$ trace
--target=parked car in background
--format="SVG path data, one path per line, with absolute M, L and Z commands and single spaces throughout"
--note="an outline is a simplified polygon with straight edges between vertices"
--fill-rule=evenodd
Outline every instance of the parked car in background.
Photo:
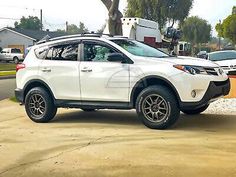
M 24 55 L 22 54 L 20 49 L 14 48 L 4 48 L 0 53 L 0 61 L 4 61 L 8 62 L 13 61 L 15 63 L 19 63 L 19 62 L 24 60 Z
M 207 56 L 207 51 L 200 51 L 197 55 L 198 59 L 199 58 L 207 59 L 208 55 Z
M 225 51 L 221 51 L 213 52 L 208 54 L 208 59 L 215 62 L 222 67 L 223 70 L 229 75 L 236 75 L 236 51 L 234 50 L 229 50 Z

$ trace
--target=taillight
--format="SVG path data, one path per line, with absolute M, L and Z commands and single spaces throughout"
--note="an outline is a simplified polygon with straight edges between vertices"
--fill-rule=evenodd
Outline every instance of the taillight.
M 25 64 L 21 63 L 22 64 L 17 64 L 16 67 L 16 72 L 21 69 L 24 69 L 25 68 Z

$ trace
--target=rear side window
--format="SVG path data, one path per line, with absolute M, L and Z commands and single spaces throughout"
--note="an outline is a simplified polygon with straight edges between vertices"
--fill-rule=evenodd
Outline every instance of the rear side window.
M 43 47 L 35 49 L 35 54 L 38 59 L 44 59 L 47 53 L 48 49 L 48 47 Z
M 56 60 L 73 61 L 77 61 L 78 59 L 78 44 L 68 44 L 64 45 L 60 45 L 56 46 L 50 48 L 47 54 L 46 59 L 49 60 Z
M 19 49 L 14 48 L 16 49 L 11 49 L 11 53 L 21 53 L 21 50 Z

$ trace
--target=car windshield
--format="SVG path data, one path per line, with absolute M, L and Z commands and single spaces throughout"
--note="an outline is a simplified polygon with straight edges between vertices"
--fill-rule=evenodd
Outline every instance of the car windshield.
M 227 60 L 231 60 L 236 59 L 236 52 L 234 51 L 227 51 L 229 52 L 225 51 L 227 52 L 222 52 L 210 53 L 209 55 L 209 59 L 212 61 L 218 61 Z
M 148 57 L 152 57 L 163 58 L 170 57 L 169 55 L 159 50 L 142 43 L 134 40 L 122 39 L 118 39 L 114 40 L 111 40 L 115 43 L 120 46 L 127 51 L 132 54 L 137 56 Z

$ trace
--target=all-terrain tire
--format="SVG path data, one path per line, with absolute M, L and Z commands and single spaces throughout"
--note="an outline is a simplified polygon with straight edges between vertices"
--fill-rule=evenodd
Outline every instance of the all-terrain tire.
M 168 128 L 174 124 L 178 119 L 180 115 L 180 112 L 177 100 L 175 96 L 170 89 L 164 86 L 160 86 L 158 85 L 156 86 L 151 86 L 143 90 L 139 95 L 136 102 L 136 110 L 139 117 L 142 120 L 143 124 L 152 129 L 164 129 Z M 151 102 L 150 98 L 154 99 Z
M 53 119 L 56 114 L 57 110 L 57 107 L 54 105 L 52 96 L 43 88 L 41 87 L 34 87 L 36 88 L 32 88 L 27 94 L 25 98 L 25 109 L 27 114 L 32 121 L 39 123 L 44 123 L 48 122 Z

